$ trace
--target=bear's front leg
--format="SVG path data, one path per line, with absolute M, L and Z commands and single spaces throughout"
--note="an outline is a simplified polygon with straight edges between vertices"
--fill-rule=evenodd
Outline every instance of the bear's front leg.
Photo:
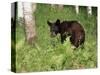
M 61 33 L 61 43 L 63 44 L 66 39 L 66 35 L 62 35 Z

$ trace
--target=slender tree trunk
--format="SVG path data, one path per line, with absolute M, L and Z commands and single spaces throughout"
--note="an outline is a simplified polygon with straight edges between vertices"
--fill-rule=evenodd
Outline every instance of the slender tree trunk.
M 63 5 L 59 4 L 61 5 L 53 4 L 51 4 L 52 9 L 53 8 L 58 7 L 59 9 L 63 9 Z
M 55 8 L 56 5 L 55 4 L 51 4 L 51 7 L 54 8 Z
M 75 6 L 76 14 L 80 13 L 79 12 L 79 6 L 77 5 Z
M 33 43 L 36 36 L 35 25 L 35 16 L 31 15 L 33 14 L 32 4 L 30 3 L 23 3 L 23 12 L 24 16 L 25 26 L 26 37 L 26 41 L 30 44 L 32 44 Z M 34 5 L 34 13 L 36 8 Z
M 24 26 L 24 22 L 23 13 L 23 3 L 22 2 L 18 2 L 18 17 L 17 22 L 18 20 L 18 25 L 22 26 L 23 24 Z
M 88 15 L 92 15 L 92 10 L 91 6 L 88 6 L 87 9 Z
M 58 5 L 59 10 L 60 9 L 63 9 L 63 5 Z

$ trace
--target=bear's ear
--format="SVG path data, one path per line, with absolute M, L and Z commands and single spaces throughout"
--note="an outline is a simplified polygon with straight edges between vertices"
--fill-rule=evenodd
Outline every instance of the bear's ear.
M 60 25 L 58 24 L 60 24 L 60 20 L 58 18 L 56 21 L 56 24 Z
M 48 21 L 47 22 L 47 23 L 50 27 L 52 24 L 52 23 Z

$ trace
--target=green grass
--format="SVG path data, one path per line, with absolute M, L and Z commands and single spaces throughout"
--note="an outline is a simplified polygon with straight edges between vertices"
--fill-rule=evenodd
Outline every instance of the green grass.
M 47 71 L 60 70 L 75 69 L 92 68 L 96 68 L 97 66 L 97 35 L 96 35 L 97 30 L 96 21 L 97 23 L 96 16 L 96 12 L 93 11 L 93 15 L 92 16 L 88 16 L 85 7 L 80 7 L 80 13 L 76 15 L 75 10 L 76 9 L 72 6 L 64 6 L 64 8 L 62 9 L 58 9 L 57 7 L 53 8 L 52 9 L 50 5 L 37 4 L 37 9 L 34 15 L 35 15 L 36 19 L 36 26 L 37 38 L 35 43 L 36 44 L 31 46 L 26 43 L 25 40 L 24 26 L 21 26 L 17 25 L 16 32 L 16 71 L 19 72 L 24 72 L 41 71 Z M 50 36 L 49 27 L 47 24 L 47 20 L 54 21 L 56 21 L 56 19 L 60 19 L 61 21 L 66 20 L 77 20 L 81 23 L 85 30 L 86 34 L 86 38 L 85 42 L 84 49 L 83 49 L 80 47 L 75 50 L 74 51 L 71 47 L 73 46 L 70 44 L 69 38 L 67 38 L 64 44 L 61 44 L 60 41 L 60 35 L 56 36 L 58 37 L 52 38 Z M 96 10 L 96 8 L 93 8 L 93 10 Z

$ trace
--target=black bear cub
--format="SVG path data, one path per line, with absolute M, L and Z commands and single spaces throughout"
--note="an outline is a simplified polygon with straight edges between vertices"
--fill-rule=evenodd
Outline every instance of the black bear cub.
M 52 23 L 48 21 L 47 22 L 50 28 L 51 35 L 54 36 L 55 36 L 59 33 L 61 37 L 61 43 L 65 42 L 63 41 L 66 40 L 67 37 L 70 36 L 70 40 L 71 44 L 75 46 L 77 48 L 80 46 L 78 45 L 84 44 L 85 38 L 85 33 L 84 29 L 81 25 L 81 24 L 76 21 L 66 21 L 60 22 L 60 21 L 58 18 L 57 21 L 53 23 Z

